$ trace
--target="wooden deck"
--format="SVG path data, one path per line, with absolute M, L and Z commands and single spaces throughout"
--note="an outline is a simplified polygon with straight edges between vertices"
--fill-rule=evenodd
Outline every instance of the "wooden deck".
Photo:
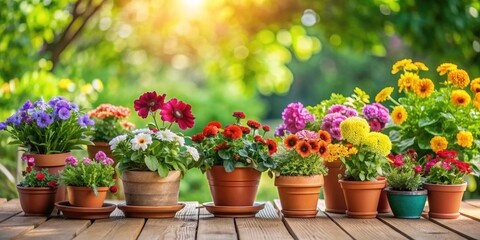
M 474 239 L 480 239 L 480 200 L 470 200 L 462 203 L 460 218 L 455 220 L 427 219 L 409 220 L 393 218 L 392 214 L 381 214 L 377 218 L 364 220 L 348 218 L 344 215 L 327 213 L 320 211 L 315 219 L 309 219 L 283 218 L 278 210 L 278 200 L 272 203 L 267 202 L 265 208 L 257 214 L 256 218 L 215 218 L 203 208 L 195 208 L 199 204 L 195 202 L 188 202 L 186 207 L 176 215 L 176 219 L 145 219 L 125 218 L 120 210 L 114 211 L 109 219 L 92 221 L 65 219 L 61 216 L 41 217 L 24 217 L 18 199 L 7 201 L 0 198 L 0 239 L 52 239 L 56 240 L 69 239 L 83 239 L 87 240 L 106 239 L 203 239 L 207 240 L 218 239 L 354 239 Z M 323 209 L 323 201 L 319 201 L 319 209 Z

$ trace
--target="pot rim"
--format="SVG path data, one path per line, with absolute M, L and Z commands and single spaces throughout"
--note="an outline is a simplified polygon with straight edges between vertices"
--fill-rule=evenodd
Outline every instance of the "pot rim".
M 436 186 L 462 186 L 467 184 L 467 182 L 465 181 L 461 184 L 440 184 L 428 183 L 424 182 L 423 185 Z
M 31 153 L 25 152 L 24 155 L 35 156 L 44 156 L 57 155 L 70 154 L 71 152 L 72 151 L 67 151 L 69 152 L 57 153 L 45 154 Z
M 338 179 L 339 183 L 343 182 L 347 182 L 351 184 L 356 184 L 360 185 L 363 184 L 367 184 L 371 182 L 375 183 L 379 183 L 386 182 L 386 179 L 374 181 L 354 181 L 346 180 L 342 178 L 343 179 Z
M 427 189 L 421 189 L 414 191 L 408 191 L 394 190 L 390 187 L 387 187 L 383 189 L 388 193 L 386 194 L 401 195 L 427 195 L 428 193 Z
M 40 190 L 53 189 L 51 190 L 58 188 L 58 185 L 57 185 L 54 187 L 28 187 L 17 185 L 16 184 L 17 189 L 28 190 L 26 189 L 30 190 L 37 189 L 35 190 Z

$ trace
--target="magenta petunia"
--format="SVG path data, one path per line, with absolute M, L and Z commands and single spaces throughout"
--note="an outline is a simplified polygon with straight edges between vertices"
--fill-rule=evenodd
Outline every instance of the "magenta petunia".
M 181 101 L 177 101 L 177 99 L 173 98 L 168 102 L 164 104 L 161 110 L 160 114 L 163 121 L 172 122 L 170 123 L 176 122 L 182 130 L 193 127 L 195 118 L 191 111 L 191 106 Z

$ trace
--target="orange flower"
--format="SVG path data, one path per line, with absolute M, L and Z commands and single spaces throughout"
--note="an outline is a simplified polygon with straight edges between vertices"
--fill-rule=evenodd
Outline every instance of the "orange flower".
M 299 140 L 299 138 L 295 135 L 291 135 L 287 136 L 284 140 L 284 144 L 287 149 L 293 149 L 297 144 Z
M 462 88 L 466 87 L 470 83 L 470 79 L 467 72 L 461 69 L 456 69 L 458 70 L 451 71 L 448 75 L 448 81 L 455 85 L 456 86 Z
M 440 75 L 444 75 L 449 72 L 457 69 L 457 65 L 450 63 L 444 63 L 437 67 L 437 73 L 438 71 Z
M 311 146 L 312 150 L 310 151 L 315 152 L 317 152 L 318 151 L 320 146 L 319 147 L 319 142 L 315 140 L 308 140 L 308 144 Z
M 312 148 L 308 142 L 303 140 L 302 140 L 298 142 L 296 149 L 297 153 L 303 157 L 305 157 L 309 156 L 312 150 Z
M 472 80 L 470 84 L 471 84 L 470 89 L 472 92 L 479 93 L 480 91 L 480 78 L 474 78 L 476 79 Z
M 322 130 L 319 130 L 318 133 L 318 138 L 323 141 L 324 141 L 329 144 L 331 143 L 331 138 L 330 134 L 326 131 Z
M 470 103 L 471 99 L 470 95 L 465 91 L 463 90 L 454 90 L 451 95 L 451 99 L 453 103 L 453 105 L 460 106 L 466 106 Z
M 328 145 L 330 144 L 324 141 L 320 141 L 319 145 L 319 149 L 318 152 L 320 156 L 324 159 L 329 155 L 329 150 Z
M 401 74 L 401 76 L 399 80 L 398 81 L 399 92 L 401 92 L 405 89 L 406 91 L 410 91 L 420 79 L 418 75 L 414 73 L 408 72 L 403 73 L 405 74 Z

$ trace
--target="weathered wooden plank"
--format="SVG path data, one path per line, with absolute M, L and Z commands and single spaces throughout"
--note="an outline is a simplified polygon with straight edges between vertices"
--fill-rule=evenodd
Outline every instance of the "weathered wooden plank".
M 0 206 L 7 202 L 7 199 L 5 198 L 0 198 Z
M 34 226 L 30 225 L 31 226 L 0 226 L 0 240 L 4 240 L 11 239 L 15 238 L 15 237 L 25 233 L 29 231 L 34 229 Z
M 33 229 L 46 221 L 48 217 L 37 217 L 31 216 L 29 217 L 25 216 L 21 213 L 6 220 L 0 223 L 0 239 L 10 239 L 25 233 Z
M 56 240 L 71 239 L 76 236 L 92 224 L 90 220 L 65 219 L 62 217 L 53 217 L 47 221 L 36 228 L 16 238 L 17 239 L 30 239 L 41 240 L 54 239 Z
M 235 227 L 235 223 L 233 218 L 216 218 L 211 214 L 204 208 L 200 209 L 197 234 L 197 240 L 237 240 L 237 235 Z
M 471 205 L 476 207 L 480 207 L 480 199 L 471 199 L 463 201 Z
M 258 213 L 255 218 L 236 218 L 235 221 L 237 227 L 238 233 L 240 239 L 273 239 L 277 240 L 282 239 L 293 239 L 292 237 L 283 223 L 277 211 L 270 202 L 265 202 L 265 208 Z
M 182 210 L 177 213 L 175 219 L 148 219 L 138 239 L 195 239 L 197 225 L 198 215 L 198 209 L 195 207 L 199 204 L 195 202 L 188 202 Z
M 320 210 L 317 214 L 316 218 L 287 218 L 283 217 L 283 221 L 292 236 L 296 239 L 353 239 L 347 234 L 339 227 L 327 216 Z M 277 198 L 274 202 L 275 206 L 279 211 L 282 209 L 280 201 Z
M 438 224 L 460 235 L 470 239 L 480 239 L 480 222 L 472 219 L 473 218 L 466 217 L 461 215 L 459 218 L 455 219 L 442 219 L 430 218 L 429 220 Z
M 89 227 L 85 231 L 81 232 L 78 236 L 73 239 L 77 240 L 82 240 L 105 239 L 136 239 L 139 235 L 144 225 L 145 219 L 139 218 L 133 218 L 111 217 L 113 218 L 97 220 Z
M 0 205 L 0 222 L 2 222 L 8 219 L 13 216 L 17 215 L 18 214 L 22 211 L 19 200 L 17 199 L 13 199 L 9 201 Z
M 416 219 L 404 219 L 394 218 L 392 213 L 388 214 L 380 214 L 378 217 L 380 220 L 396 230 L 413 239 L 465 239 L 465 238 L 451 231 L 424 218 Z
M 480 221 L 480 208 L 475 206 L 473 206 L 464 202 L 461 203 L 460 213 L 469 217 L 475 218 L 476 219 Z

